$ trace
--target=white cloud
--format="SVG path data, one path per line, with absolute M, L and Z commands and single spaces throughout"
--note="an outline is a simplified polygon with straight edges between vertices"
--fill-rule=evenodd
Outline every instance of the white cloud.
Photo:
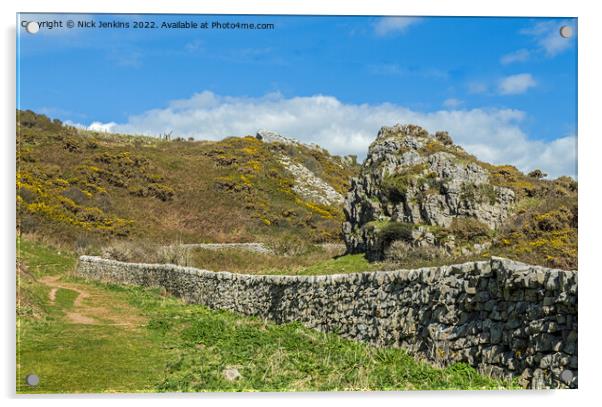
M 452 108 L 457 108 L 463 104 L 463 101 L 455 98 L 448 98 L 443 102 L 443 106 L 445 107 Z
M 526 92 L 530 88 L 536 86 L 536 82 L 532 75 L 528 73 L 523 73 L 509 76 L 502 79 L 499 83 L 498 89 L 500 93 L 504 95 L 521 94 Z
M 548 143 L 540 142 L 540 149 L 538 152 L 539 156 L 531 162 L 528 157 L 524 157 L 522 161 L 517 164 L 529 170 L 537 168 L 544 169 L 544 172 L 548 172 L 552 178 L 561 175 L 570 175 L 577 178 L 577 138 L 574 134 L 565 137 L 559 138 Z M 570 163 L 560 158 L 566 153 L 571 159 Z
M 95 121 L 88 126 L 87 127 L 88 130 L 96 131 L 101 132 L 114 132 L 117 125 L 115 122 L 103 123 Z
M 374 26 L 374 32 L 379 36 L 384 36 L 397 33 L 402 33 L 406 32 L 409 27 L 419 22 L 421 18 L 415 17 L 383 17 L 378 20 Z
M 171 101 L 166 108 L 153 109 L 129 118 L 127 123 L 93 123 L 90 128 L 124 133 L 157 135 L 172 131 L 175 136 L 214 140 L 230 136 L 239 136 L 253 134 L 259 129 L 274 130 L 285 136 L 296 138 L 307 143 L 317 143 L 335 154 L 356 154 L 362 159 L 380 127 L 401 123 L 412 123 L 420 125 L 432 132 L 439 130 L 447 130 L 456 142 L 483 160 L 499 164 L 513 164 L 526 171 L 539 167 L 552 177 L 563 175 L 575 175 L 576 149 L 574 135 L 548 142 L 530 140 L 519 126 L 526 116 L 523 111 L 507 109 L 441 110 L 427 113 L 414 111 L 402 106 L 386 103 L 376 105 L 364 104 L 344 104 L 334 97 L 321 95 L 287 98 L 275 93 L 256 98 L 220 96 L 206 90 L 187 99 Z
M 526 49 L 520 49 L 516 51 L 505 55 L 501 57 L 500 61 L 503 65 L 507 65 L 513 63 L 519 62 L 523 62 L 527 61 L 530 56 L 530 51 Z
M 535 40 L 539 46 L 545 53 L 548 57 L 552 57 L 570 48 L 575 40 L 576 28 L 574 20 L 552 20 L 550 21 L 543 21 L 539 22 L 532 27 L 521 31 L 522 34 L 529 35 L 535 38 Z M 573 32 L 573 36 L 569 38 L 563 38 L 560 34 L 560 28 L 565 25 L 570 26 Z

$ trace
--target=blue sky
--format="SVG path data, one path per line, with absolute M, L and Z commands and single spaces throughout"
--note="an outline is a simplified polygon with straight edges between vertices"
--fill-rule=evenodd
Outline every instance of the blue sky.
M 364 154 L 380 126 L 413 121 L 432 130 L 449 130 L 454 140 L 481 158 L 498 163 L 511 163 L 524 170 L 540 167 L 551 175 L 576 175 L 577 95 L 577 72 L 576 19 L 512 18 L 238 16 L 21 15 L 23 21 L 82 20 L 127 22 L 152 21 L 159 25 L 164 21 L 271 23 L 276 27 L 271 30 L 215 29 L 93 29 L 43 28 L 33 36 L 21 28 L 18 37 L 18 106 L 87 127 L 132 133 L 159 134 L 166 131 L 200 139 L 217 139 L 232 135 L 252 134 L 262 127 L 308 142 L 315 142 L 338 154 Z M 564 25 L 573 27 L 573 37 L 564 39 L 557 30 Z

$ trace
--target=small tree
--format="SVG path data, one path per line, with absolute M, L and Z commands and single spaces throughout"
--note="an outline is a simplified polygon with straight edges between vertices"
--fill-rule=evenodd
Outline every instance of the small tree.
M 528 176 L 532 178 L 541 179 L 549 175 L 543 172 L 539 169 L 536 169 L 528 173 Z

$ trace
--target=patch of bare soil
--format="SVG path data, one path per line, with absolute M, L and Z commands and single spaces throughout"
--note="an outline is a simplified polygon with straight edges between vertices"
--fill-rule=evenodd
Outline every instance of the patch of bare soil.
M 112 325 L 130 327 L 136 327 L 145 325 L 145 318 L 138 314 L 137 311 L 124 301 L 100 289 L 76 283 L 61 281 L 60 276 L 44 276 L 39 281 L 51 288 L 49 295 L 49 300 L 52 305 L 56 302 L 56 295 L 59 288 L 75 291 L 78 294 L 73 303 L 73 307 L 65 311 L 66 318 L 71 322 L 77 324 Z

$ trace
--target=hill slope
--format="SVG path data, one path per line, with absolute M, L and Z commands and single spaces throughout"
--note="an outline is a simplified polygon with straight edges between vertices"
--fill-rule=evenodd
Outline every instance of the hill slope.
M 250 137 L 233 137 L 217 142 L 204 141 L 162 140 L 157 138 L 99 133 L 79 130 L 30 111 L 17 111 L 17 207 L 20 229 L 25 232 L 35 232 L 80 246 L 95 245 L 114 238 L 144 239 L 155 242 L 248 241 L 276 239 L 290 235 L 307 237 L 314 242 L 339 240 L 342 216 L 341 201 L 357 168 L 355 161 L 331 155 L 324 150 L 287 139 L 273 141 Z

